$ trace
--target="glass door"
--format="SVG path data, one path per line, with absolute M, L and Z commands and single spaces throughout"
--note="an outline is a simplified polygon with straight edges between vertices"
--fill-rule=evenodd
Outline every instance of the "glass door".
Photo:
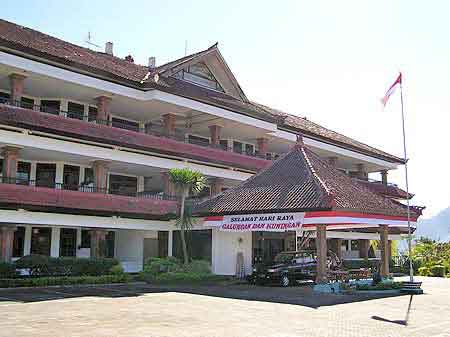
M 31 254 L 36 254 L 50 256 L 51 242 L 51 235 L 52 229 L 47 227 L 32 227 L 31 248 Z

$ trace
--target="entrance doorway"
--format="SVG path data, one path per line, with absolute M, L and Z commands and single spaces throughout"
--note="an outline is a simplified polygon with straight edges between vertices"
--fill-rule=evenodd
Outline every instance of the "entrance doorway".
M 76 255 L 77 229 L 65 228 L 61 228 L 60 233 L 60 256 L 65 257 L 75 257 Z
M 285 232 L 281 233 L 277 232 L 252 232 L 252 244 L 253 250 L 252 255 L 253 263 L 258 264 L 262 263 L 265 264 L 269 264 L 273 262 L 276 255 L 283 251 L 290 250 L 295 250 L 295 232 Z

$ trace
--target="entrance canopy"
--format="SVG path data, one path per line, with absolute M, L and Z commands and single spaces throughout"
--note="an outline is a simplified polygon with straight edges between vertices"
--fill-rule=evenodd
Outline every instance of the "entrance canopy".
M 348 176 L 323 160 L 304 145 L 300 135 L 298 141 L 291 151 L 276 161 L 272 165 L 241 184 L 199 204 L 194 209 L 194 216 L 205 216 L 204 226 L 219 227 L 223 231 L 264 231 L 307 230 L 314 230 L 317 225 L 326 225 L 328 229 L 362 229 L 366 230 L 383 225 L 394 227 L 401 233 L 407 232 L 408 215 L 406 206 L 369 189 L 366 185 Z M 411 207 L 410 222 L 413 227 L 421 213 L 421 207 Z

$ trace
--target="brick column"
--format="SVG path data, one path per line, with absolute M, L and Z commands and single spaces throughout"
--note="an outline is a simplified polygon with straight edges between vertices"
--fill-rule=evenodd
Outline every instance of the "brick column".
M 108 166 L 108 162 L 99 160 L 100 161 L 94 161 L 92 166 L 94 175 L 94 186 L 97 190 L 97 192 L 104 193 L 106 193 L 107 189 Z
M 368 179 L 368 175 L 366 171 L 365 165 L 360 163 L 360 164 L 355 165 L 357 166 L 357 177 L 362 180 L 366 180 Z
M 14 73 L 9 75 L 10 83 L 10 99 L 14 102 L 20 102 L 22 97 L 24 86 L 24 81 L 26 77 L 25 75 Z
M 100 96 L 96 98 L 97 104 L 97 122 L 101 124 L 108 124 L 110 113 L 110 104 L 112 100 L 110 97 L 104 96 Z
M 210 132 L 211 144 L 217 146 L 221 145 L 220 144 L 220 139 L 221 131 L 222 127 L 218 125 L 210 125 L 209 128 Z
M 176 115 L 171 113 L 167 113 L 169 114 L 165 114 L 162 116 L 163 118 L 164 131 L 167 136 L 171 136 L 175 135 L 176 119 Z
M 368 259 L 368 251 L 369 249 L 370 241 L 366 239 L 360 239 L 359 242 L 359 257 L 361 258 Z
M 257 138 L 257 148 L 259 156 L 260 156 L 265 158 L 268 151 L 268 139 L 266 138 Z
M 163 191 L 165 195 L 170 196 L 175 196 L 176 194 L 175 188 L 173 184 L 170 179 L 168 172 L 162 172 L 161 174 L 163 185 Z
M 389 259 L 388 230 L 388 226 L 386 225 L 380 225 L 380 226 L 379 230 L 380 234 L 381 259 L 380 274 L 384 278 L 389 276 Z
M 106 239 L 107 231 L 105 230 L 97 229 L 95 230 L 91 230 L 90 233 L 90 238 L 91 242 L 90 249 L 90 257 L 93 258 L 101 258 L 106 256 Z
M 214 196 L 220 193 L 221 193 L 223 185 L 223 179 L 219 178 L 214 178 L 210 180 L 210 186 L 211 196 Z
M 327 278 L 327 248 L 326 229 L 326 225 L 316 225 L 316 239 L 317 261 L 317 268 L 316 283 L 318 284 L 323 283 L 327 283 L 328 279 Z
M 388 184 L 387 181 L 388 170 L 382 170 L 381 172 L 380 170 L 381 176 L 381 177 L 383 185 L 387 185 Z
M 3 161 L 2 171 L 2 175 L 4 179 L 3 182 L 10 183 L 15 183 L 15 179 L 17 174 L 18 159 L 20 148 L 11 146 L 6 146 L 2 148 L 2 154 L 4 158 Z M 10 180 L 5 179 L 10 177 Z
M 0 262 L 11 262 L 12 255 L 13 251 L 13 245 L 14 233 L 16 229 L 16 226 L 15 226 L 4 225 L 0 226 Z

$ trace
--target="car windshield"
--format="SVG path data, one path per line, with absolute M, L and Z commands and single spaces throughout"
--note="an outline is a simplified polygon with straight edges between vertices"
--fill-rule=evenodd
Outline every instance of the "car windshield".
M 275 257 L 274 262 L 279 263 L 286 263 L 292 261 L 292 260 L 295 256 L 295 254 L 293 253 L 280 253 Z
M 293 260 L 298 263 L 307 263 L 312 262 L 315 260 L 312 252 L 308 252 L 306 251 L 304 252 L 284 252 L 280 253 L 275 257 L 274 262 L 279 263 L 287 263 L 292 261 Z

